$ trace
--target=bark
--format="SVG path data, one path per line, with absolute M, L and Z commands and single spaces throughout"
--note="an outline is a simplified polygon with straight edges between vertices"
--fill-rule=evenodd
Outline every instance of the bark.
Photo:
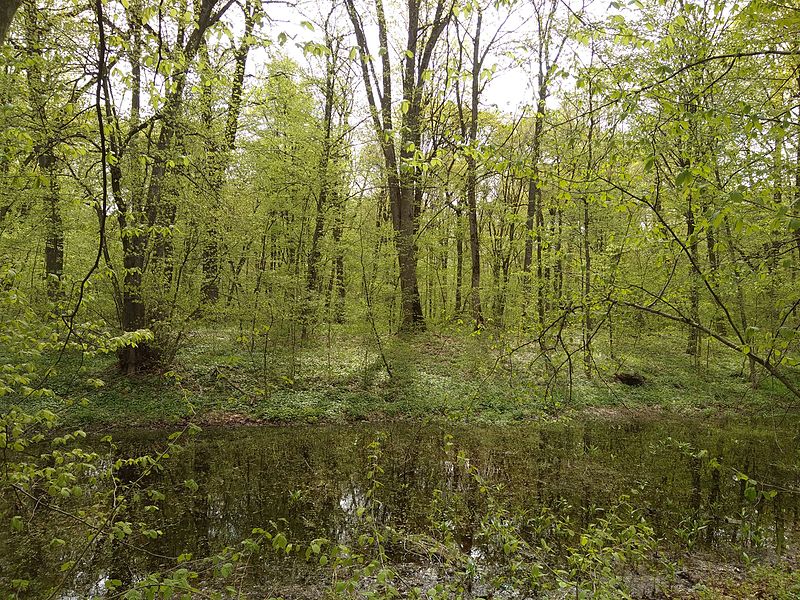
M 526 292 L 524 302 L 527 303 L 530 290 L 533 248 L 535 242 L 537 254 L 537 314 L 539 323 L 543 324 L 545 319 L 544 308 L 544 296 L 542 254 L 542 243 L 541 228 L 543 224 L 541 175 L 540 170 L 542 136 L 548 88 L 544 72 L 541 68 L 538 77 L 539 81 L 537 107 L 533 134 L 531 176 L 528 183 L 528 197 L 526 219 L 526 235 L 523 262 L 523 269 L 526 283 L 525 288 Z
M 714 282 L 718 282 L 719 278 L 719 272 L 720 262 L 717 250 L 717 232 L 713 223 L 709 223 L 706 227 L 706 246 L 709 263 L 709 278 Z M 717 313 L 713 320 L 714 328 L 721 333 L 725 333 L 725 320 L 723 315 Z
M 560 303 L 563 295 L 563 274 L 564 272 L 562 250 L 563 226 L 563 207 L 558 207 L 556 214 L 556 238 L 554 246 L 555 253 L 554 276 L 553 287 L 555 296 L 557 303 Z
M 687 210 L 685 216 L 686 221 L 688 248 L 692 261 L 689 277 L 689 318 L 692 322 L 699 323 L 699 282 L 700 274 L 697 268 L 698 260 L 698 241 L 696 232 L 693 199 L 693 193 L 689 192 L 687 200 Z M 698 328 L 690 326 L 688 332 L 686 353 L 696 358 L 699 354 L 700 332 Z
M 64 272 L 64 228 L 61 210 L 61 203 L 56 168 L 48 168 L 46 172 L 49 182 L 46 203 L 45 269 L 47 280 L 48 295 L 54 302 L 62 297 L 62 289 L 61 282 Z
M 727 244 L 728 252 L 733 269 L 736 288 L 736 304 L 739 314 L 739 318 L 745 341 L 749 342 L 750 334 L 740 267 L 734 249 L 735 240 L 732 234 L 727 216 L 724 219 L 724 227 L 727 238 Z M 752 353 L 748 353 L 749 375 L 749 379 L 754 388 L 757 384 L 757 376 L 756 363 L 753 358 Z M 724 330 L 716 329 L 717 333 L 724 334 Z
M 344 207 L 338 191 L 334 190 L 332 194 L 332 203 L 334 207 L 335 215 L 332 230 L 332 235 L 335 255 L 332 278 L 336 292 L 333 309 L 333 318 L 336 323 L 344 323 L 345 319 L 345 311 L 346 295 L 344 265 L 344 254 L 342 246 L 342 241 L 343 223 L 344 217 L 343 213 Z
M 462 295 L 463 265 L 464 251 L 463 246 L 462 223 L 462 209 L 455 207 L 456 223 L 455 233 L 456 239 L 456 282 L 454 305 L 454 314 L 457 315 L 462 311 Z
M 793 211 L 797 214 L 800 210 L 800 131 L 798 131 L 796 145 L 796 149 L 794 171 L 794 188 Z M 800 227 L 794 231 L 798 261 L 800 261 Z M 796 98 L 800 101 L 800 75 L 799 73 L 796 82 Z M 793 278 L 795 271 L 793 270 Z
M 22 3 L 22 0 L 5 0 L 0 6 L 0 44 L 3 44 L 5 40 L 14 18 L 16 12 Z

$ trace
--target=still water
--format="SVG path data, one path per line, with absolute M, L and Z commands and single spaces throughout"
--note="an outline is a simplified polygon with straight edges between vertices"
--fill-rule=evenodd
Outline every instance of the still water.
M 486 500 L 454 458 L 460 451 L 502 502 L 518 514 L 535 513 L 544 507 L 569 518 L 577 532 L 588 525 L 600 509 L 616 506 L 622 499 L 640 511 L 664 547 L 679 552 L 694 548 L 721 555 L 746 546 L 752 554 L 792 552 L 800 507 L 800 432 L 797 421 L 758 421 L 616 417 L 566 422 L 491 427 L 397 423 L 329 426 L 263 427 L 204 430 L 181 451 L 164 462 L 164 471 L 146 476 L 142 494 L 154 488 L 165 496 L 153 502 L 160 510 L 145 515 L 141 507 L 152 502 L 138 499 L 124 517 L 133 523 L 146 519 L 163 533 L 156 539 L 135 538 L 150 555 L 113 542 L 92 547 L 65 586 L 67 599 L 100 596 L 105 580 L 135 581 L 138 574 L 166 568 L 166 558 L 186 553 L 205 557 L 250 535 L 254 527 L 278 528 L 297 544 L 321 537 L 350 544 L 358 522 L 358 508 L 366 503 L 375 439 L 381 440 L 376 511 L 379 520 L 412 533 L 430 530 L 433 498 L 443 490 L 460 490 L 455 538 L 465 552 L 480 551 L 473 535 L 484 512 Z M 9 591 L 12 579 L 25 578 L 32 582 L 26 597 L 36 597 L 59 580 L 62 561 L 69 556 L 70 543 L 56 549 L 49 542 L 53 535 L 16 535 L 0 532 L 0 589 Z M 114 433 L 120 457 L 161 451 L 168 432 L 139 430 Z M 276 577 L 288 585 L 307 577 L 300 566 L 283 562 L 253 569 L 253 590 Z M 63 517 L 49 516 L 48 526 L 69 542 L 92 534 Z M 98 452 L 108 453 L 106 444 L 93 440 Z M 136 470 L 121 475 L 136 479 Z

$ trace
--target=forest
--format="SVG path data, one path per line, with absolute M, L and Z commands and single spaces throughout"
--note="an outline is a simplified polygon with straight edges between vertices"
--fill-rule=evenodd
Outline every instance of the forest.
M 800 4 L 784 0 L 1 0 L 0 19 L 0 598 L 159 598 L 800 598 L 800 258 Z

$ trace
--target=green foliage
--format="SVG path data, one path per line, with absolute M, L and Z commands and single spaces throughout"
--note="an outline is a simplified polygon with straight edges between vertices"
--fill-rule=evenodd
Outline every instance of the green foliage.
M 276 31 L 259 2 L 115 0 L 92 3 L 51 0 L 23 4 L 0 52 L 0 475 L 9 535 L 39 537 L 59 555 L 61 570 L 54 582 L 11 581 L 13 594 L 46 597 L 61 591 L 95 543 L 141 548 L 168 530 L 131 517 L 136 506 L 155 516 L 170 492 L 142 487 L 192 432 L 186 418 L 216 423 L 335 422 L 370 419 L 507 423 L 611 406 L 709 414 L 774 408 L 800 396 L 800 318 L 797 282 L 800 265 L 800 131 L 796 120 L 798 16 L 795 8 L 777 3 L 612 2 L 603 15 L 558 3 L 472 2 L 449 9 L 426 2 L 408 4 L 414 45 L 373 2 L 332 6 L 328 18 L 298 17 L 296 31 Z M 451 456 L 471 490 L 436 490 L 427 532 L 412 535 L 381 520 L 381 442 L 370 445 L 369 490 L 356 512 L 357 542 L 291 540 L 277 523 L 239 544 L 198 558 L 182 553 L 161 571 L 134 582 L 106 577 L 109 593 L 124 598 L 240 595 L 248 569 L 264 552 L 307 559 L 330 576 L 332 597 L 461 597 L 481 586 L 538 592 L 556 588 L 579 597 L 624 596 L 620 571 L 647 560 L 655 541 L 633 498 L 621 498 L 611 513 L 590 512 L 582 529 L 555 514 L 519 515 L 503 504 L 500 491 L 462 456 Z M 123 459 L 85 449 L 83 425 L 155 423 L 181 424 L 159 451 Z M 749 568 L 768 534 L 759 511 L 782 497 L 758 476 L 734 472 L 743 503 L 734 519 L 740 557 Z M 400 547 L 439 562 L 451 575 L 428 586 L 408 586 L 389 558 Z M 531 67 L 535 90 L 520 115 L 494 106 L 498 83 Z M 460 547 L 456 539 L 465 518 L 463 491 L 478 497 L 477 536 L 492 566 Z M 712 507 L 685 518 L 677 532 L 686 548 L 695 548 L 720 517 Z M 695 477 L 717 477 L 728 467 L 697 448 L 682 448 Z M 762 583 L 794 591 L 796 579 L 776 569 L 756 572 Z M 36 526 L 41 512 L 68 522 L 54 534 Z M 191 496 L 204 493 L 195 478 L 184 476 L 176 486 Z M 429 330 L 399 335 L 410 319 Z M 382 38 L 371 42 L 373 15 Z

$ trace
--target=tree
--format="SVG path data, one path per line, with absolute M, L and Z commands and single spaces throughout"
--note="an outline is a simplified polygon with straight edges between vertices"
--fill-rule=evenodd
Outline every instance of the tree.
M 559 33 L 559 2 L 555 0 L 535 0 L 534 5 L 534 15 L 537 27 L 536 51 L 537 55 L 537 68 L 536 81 L 537 91 L 534 120 L 534 129 L 532 133 L 530 165 L 531 173 L 529 181 L 526 221 L 526 233 L 523 265 L 526 281 L 530 281 L 534 240 L 536 245 L 536 274 L 537 288 L 536 301 L 538 322 L 541 327 L 545 325 L 545 295 L 546 285 L 545 278 L 543 234 L 544 222 L 541 163 L 544 128 L 548 98 L 553 80 L 558 71 L 558 63 L 568 38 L 568 33 Z
M 422 149 L 422 116 L 425 109 L 425 89 L 434 50 L 451 18 L 454 3 L 438 0 L 432 8 L 422 0 L 409 0 L 406 5 L 407 34 L 402 57 L 400 118 L 399 131 L 394 128 L 393 66 L 394 61 L 389 43 L 389 34 L 383 0 L 375 0 L 374 7 L 378 30 L 378 55 L 380 66 L 380 79 L 375 65 L 376 59 L 371 52 L 362 18 L 353 0 L 345 0 L 347 11 L 354 28 L 363 79 L 374 131 L 382 151 L 386 173 L 386 181 L 399 266 L 399 279 L 401 291 L 401 329 L 408 330 L 424 327 L 424 323 L 417 274 L 417 255 L 416 238 L 419 227 L 418 220 L 422 202 L 423 189 L 420 181 L 421 169 L 418 163 Z
M 199 0 L 193 10 L 179 15 L 170 24 L 162 12 L 136 2 L 131 2 L 126 10 L 127 30 L 115 24 L 134 43 L 109 49 L 102 82 L 106 116 L 111 129 L 109 139 L 111 154 L 109 161 L 110 180 L 123 257 L 121 313 L 123 331 L 130 332 L 155 326 L 169 316 L 164 305 L 147 306 L 145 274 L 159 265 L 158 257 L 167 260 L 161 274 L 169 279 L 155 282 L 158 289 L 171 282 L 171 247 L 167 242 L 175 217 L 175 206 L 164 195 L 167 176 L 177 163 L 175 153 L 187 82 L 207 31 L 220 20 L 231 3 L 217 7 L 218 0 Z M 119 357 L 121 370 L 128 373 L 152 367 L 160 362 L 162 350 L 152 343 L 123 348 Z M 130 115 L 125 119 L 115 101 L 112 61 L 125 57 L 131 65 L 130 95 L 131 99 Z M 142 118 L 142 66 L 155 65 L 155 75 L 163 78 L 165 92 L 163 97 L 151 97 L 157 108 L 148 118 Z M 172 44 L 157 32 L 168 24 L 174 27 L 174 40 Z M 140 138 L 146 136 L 151 158 L 142 154 Z M 154 43 L 152 50 L 145 56 L 145 39 Z M 158 18 L 160 29 L 149 27 L 150 18 Z M 154 252 L 157 260 L 149 260 Z

